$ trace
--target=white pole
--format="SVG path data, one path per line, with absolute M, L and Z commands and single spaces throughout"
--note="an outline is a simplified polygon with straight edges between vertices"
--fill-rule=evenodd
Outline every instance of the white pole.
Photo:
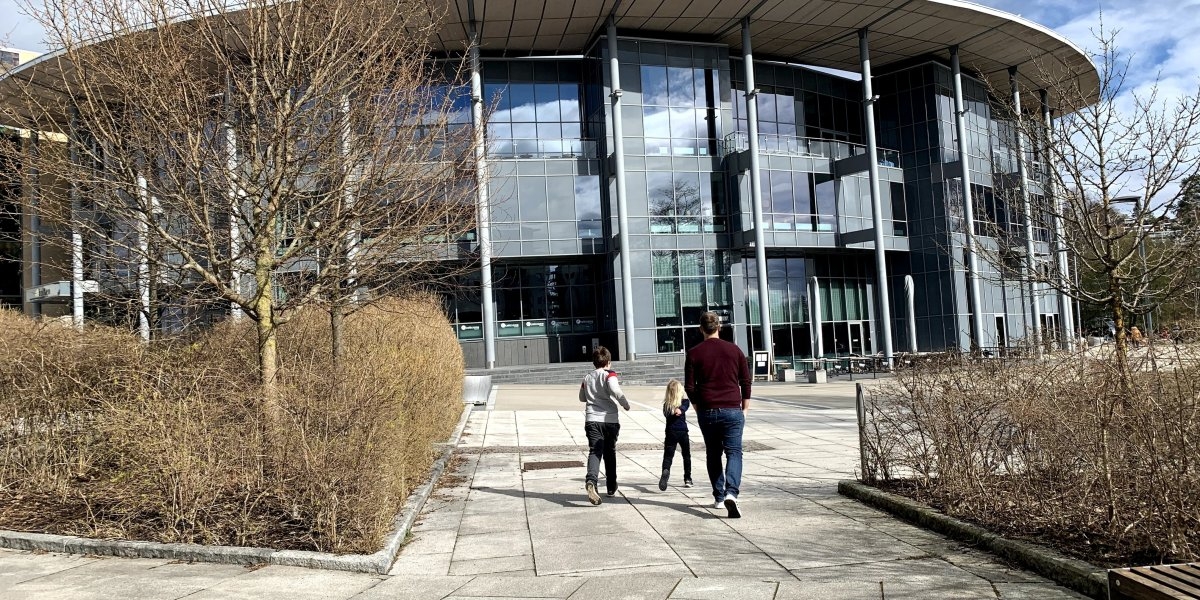
M 879 178 L 878 152 L 874 119 L 874 108 L 875 98 L 873 93 L 868 38 L 868 30 L 864 28 L 859 33 L 859 38 L 863 100 L 865 116 L 865 128 L 869 166 L 869 178 L 872 207 L 872 220 L 874 232 L 874 251 L 880 319 L 882 330 L 884 356 L 889 366 L 893 364 L 893 349 L 891 311 L 884 239 L 883 219 Z
M 72 323 L 75 328 L 82 329 L 84 322 L 83 280 L 84 276 L 83 238 L 80 224 L 81 196 L 79 177 L 73 177 L 69 187 L 71 246 L 71 273 Z M 81 160 L 80 151 L 79 112 L 77 107 L 72 105 L 70 111 L 69 136 L 68 140 L 69 150 L 69 159 L 73 168 L 79 168 Z
M 483 104 L 478 32 L 473 21 L 470 27 L 471 42 L 470 55 L 473 139 L 476 164 L 477 230 L 480 258 L 482 326 L 486 369 L 494 368 L 496 363 L 495 331 L 496 325 L 492 263 L 492 248 L 490 234 L 490 217 L 485 128 L 483 121 Z
M 914 354 L 918 353 L 917 334 L 915 307 L 915 284 L 911 275 L 905 275 L 904 282 L 904 287 L 906 300 L 907 316 L 907 322 L 909 342 L 909 351 Z
M 966 111 L 962 91 L 961 70 L 958 47 L 951 47 L 951 65 L 953 78 L 955 123 L 958 151 L 961 168 L 961 174 L 964 220 L 965 252 L 967 256 L 967 274 L 970 290 L 970 307 L 972 322 L 972 350 L 977 350 L 983 345 L 983 331 L 978 259 L 975 248 L 974 215 L 971 187 L 966 125 L 964 116 Z
M 773 366 L 773 333 L 770 310 L 768 275 L 760 173 L 758 117 L 756 99 L 758 91 L 755 87 L 754 69 L 752 52 L 749 15 L 742 20 L 742 37 L 746 92 L 745 99 L 747 112 L 749 164 L 748 176 L 750 180 L 751 204 L 754 227 L 755 255 L 762 348 L 768 353 L 768 365 Z
M 137 286 L 139 303 L 138 326 L 139 337 L 145 342 L 149 342 L 151 337 L 150 318 L 151 303 L 150 290 L 149 243 L 149 219 L 153 218 L 153 212 L 149 198 L 147 180 L 140 173 L 137 177 L 139 207 L 136 228 L 138 249 Z
M 636 349 L 633 293 L 632 288 L 631 266 L 625 165 L 623 135 L 623 114 L 621 98 L 623 93 L 620 83 L 617 35 L 614 17 L 610 15 L 607 24 L 607 40 L 609 53 L 613 138 L 613 149 L 616 193 L 617 197 L 622 295 L 627 360 L 636 360 Z
M 1024 263 L 1028 285 L 1030 318 L 1032 322 L 1031 332 L 1034 342 L 1036 356 L 1041 357 L 1043 352 L 1040 310 L 1037 289 L 1034 260 L 1035 249 L 1032 205 L 1028 188 L 1028 176 L 1026 167 L 1025 138 L 1021 130 L 1023 121 L 1020 92 L 1016 67 L 1010 67 L 1009 73 L 1014 113 L 1013 117 L 1017 125 L 1014 129 L 1016 150 L 1018 157 L 1017 164 L 1023 210 L 1025 217 L 1025 245 L 1026 255 Z
M 1059 279 L 1059 295 L 1060 317 L 1063 333 L 1062 348 L 1071 349 L 1074 345 L 1076 336 L 1073 301 L 1067 291 L 1070 287 L 1070 272 L 1063 220 L 1063 201 L 1054 174 L 1053 154 L 1048 145 L 1053 143 L 1053 124 L 1048 99 L 1048 92 L 1044 89 L 1039 91 L 1043 121 L 1044 121 L 1046 149 L 1043 160 L 1044 169 L 1047 173 L 1043 185 L 1045 192 L 1053 198 L 1053 208 L 1054 250 Z

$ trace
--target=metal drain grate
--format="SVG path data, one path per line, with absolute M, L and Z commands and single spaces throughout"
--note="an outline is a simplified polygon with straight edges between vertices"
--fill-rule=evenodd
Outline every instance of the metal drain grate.
M 584 462 L 575 460 L 577 461 L 551 461 L 529 462 L 524 463 L 522 469 L 523 472 L 538 470 L 570 468 L 580 468 L 584 466 Z

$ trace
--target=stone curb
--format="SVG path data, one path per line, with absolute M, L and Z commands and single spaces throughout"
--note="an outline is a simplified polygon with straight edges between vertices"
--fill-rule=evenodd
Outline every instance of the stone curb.
M 885 511 L 917 525 L 974 545 L 1080 593 L 1099 600 L 1108 600 L 1107 571 L 1084 561 L 1070 558 L 1041 545 L 1004 538 L 981 527 L 956 519 L 928 506 L 904 497 L 886 492 L 856 481 L 843 480 L 838 483 L 838 493 Z
M 464 405 L 462 415 L 448 442 L 441 444 L 441 453 L 431 468 L 427 481 L 411 492 L 394 522 L 396 526 L 386 539 L 383 549 L 371 554 L 336 554 L 310 551 L 278 550 L 268 548 L 149 542 L 125 540 L 106 540 L 47 534 L 0 530 L 0 548 L 19 550 L 37 550 L 60 553 L 99 555 L 247 565 L 263 564 L 382 574 L 389 571 L 407 534 L 444 471 L 460 439 L 472 409 L 471 405 Z

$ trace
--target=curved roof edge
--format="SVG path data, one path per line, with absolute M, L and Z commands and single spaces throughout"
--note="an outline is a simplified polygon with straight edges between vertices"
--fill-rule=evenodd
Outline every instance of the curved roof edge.
M 1025 94 L 1031 94 L 1055 81 L 1070 81 L 1081 93 L 1075 102 L 1093 103 L 1099 96 L 1099 76 L 1088 54 L 1061 34 L 1018 15 L 963 0 L 875 0 L 869 4 L 850 0 L 596 0 L 592 2 L 565 2 L 553 0 L 429 0 L 445 9 L 445 20 L 431 42 L 435 49 L 454 52 L 464 49 L 472 19 L 479 30 L 479 46 L 489 53 L 512 57 L 534 54 L 577 54 L 605 32 L 605 21 L 611 13 L 616 19 L 618 31 L 661 32 L 669 37 L 717 43 L 741 50 L 740 21 L 750 14 L 755 54 L 807 65 L 857 72 L 860 64 L 857 32 L 868 29 L 872 66 L 877 70 L 915 58 L 933 56 L 948 59 L 950 47 L 958 46 L 963 67 L 980 74 L 995 91 L 1008 90 L 1008 68 L 1018 66 L 1018 79 Z M 55 50 L 0 75 L 0 102 L 11 102 L 22 80 L 48 95 L 62 92 L 56 84 L 72 69 L 63 50 Z

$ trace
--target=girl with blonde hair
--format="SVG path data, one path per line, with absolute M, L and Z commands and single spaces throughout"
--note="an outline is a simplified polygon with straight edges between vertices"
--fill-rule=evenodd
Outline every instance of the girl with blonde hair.
M 664 453 L 661 476 L 659 482 L 659 489 L 665 491 L 667 486 L 677 444 L 683 457 L 684 475 L 684 486 L 689 488 L 693 485 L 691 473 L 692 467 L 686 413 L 690 407 L 690 402 L 684 395 L 684 390 L 682 384 L 673 378 L 667 385 L 663 403 L 663 413 L 666 420 L 665 428 Z

